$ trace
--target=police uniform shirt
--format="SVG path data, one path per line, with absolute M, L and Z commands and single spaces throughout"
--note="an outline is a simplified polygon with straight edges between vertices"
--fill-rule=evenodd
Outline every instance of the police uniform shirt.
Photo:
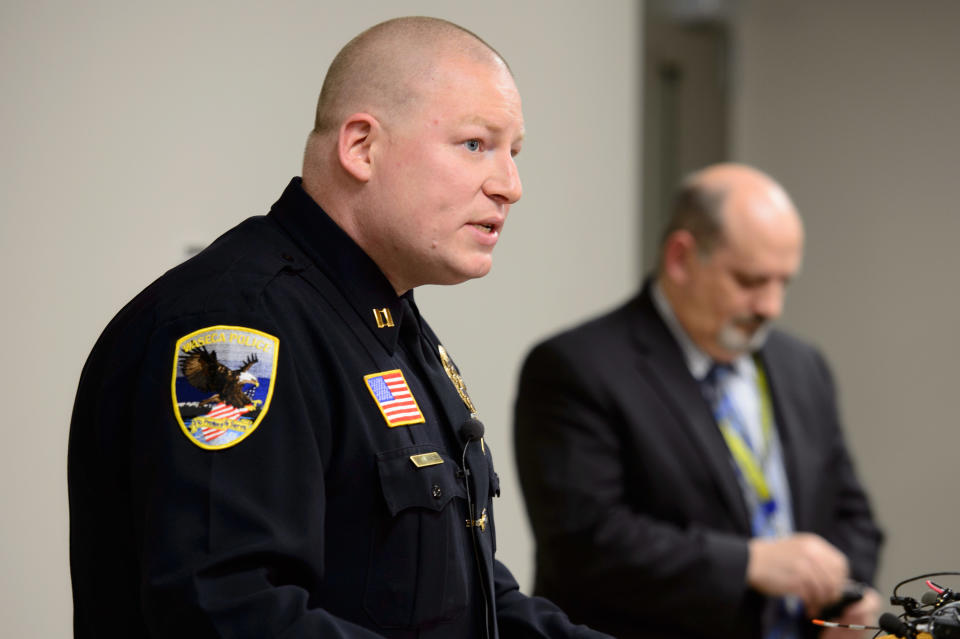
M 499 491 L 489 446 L 457 434 L 470 412 L 440 360 L 436 336 L 419 316 L 411 294 L 399 298 L 377 266 L 307 195 L 296 177 L 268 215 L 251 218 L 228 232 L 200 254 L 164 275 L 120 311 L 101 336 L 83 370 L 72 420 L 68 467 L 71 515 L 71 553 L 76 637 L 193 636 L 252 637 L 393 637 L 600 636 L 574 625 L 551 603 L 522 595 L 508 570 L 496 561 L 492 499 Z M 401 344 L 403 329 L 414 336 Z

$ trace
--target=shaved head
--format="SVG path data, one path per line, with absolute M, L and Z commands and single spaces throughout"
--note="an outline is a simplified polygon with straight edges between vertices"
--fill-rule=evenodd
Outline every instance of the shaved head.
M 492 253 L 511 205 L 521 197 L 522 188 L 514 157 L 521 150 L 524 132 L 521 100 L 512 73 L 501 56 L 475 34 L 446 20 L 407 16 L 378 24 L 353 38 L 332 61 L 320 94 L 314 128 L 308 138 L 303 163 L 303 189 L 377 265 L 399 294 L 422 284 L 452 284 L 485 275 L 492 265 Z
M 437 66 L 446 59 L 456 57 L 508 67 L 502 57 L 489 45 L 470 31 L 445 20 L 426 17 L 404 17 L 390 20 L 371 27 L 354 38 L 343 48 L 330 65 L 319 97 L 313 134 L 325 134 L 335 131 L 348 115 L 358 112 L 368 112 L 379 118 L 389 118 L 404 113 L 419 103 L 424 88 L 434 76 Z

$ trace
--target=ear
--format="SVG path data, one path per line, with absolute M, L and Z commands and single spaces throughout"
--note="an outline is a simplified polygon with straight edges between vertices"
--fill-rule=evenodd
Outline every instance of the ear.
M 344 120 L 339 131 L 337 150 L 340 164 L 348 173 L 361 182 L 370 181 L 371 173 L 372 157 L 371 148 L 379 137 L 381 129 L 378 121 L 372 116 L 366 113 L 355 113 Z
M 684 283 L 690 278 L 691 274 L 692 261 L 698 258 L 697 253 L 698 247 L 695 239 L 690 232 L 682 229 L 676 231 L 669 235 L 664 244 L 662 256 L 663 263 L 661 268 L 664 276 L 676 283 Z

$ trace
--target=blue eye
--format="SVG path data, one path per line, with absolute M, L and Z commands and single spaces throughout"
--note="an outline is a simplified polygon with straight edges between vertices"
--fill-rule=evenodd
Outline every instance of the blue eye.
M 465 147 L 470 151 L 473 152 L 479 151 L 481 147 L 480 141 L 476 139 L 472 139 L 464 142 Z

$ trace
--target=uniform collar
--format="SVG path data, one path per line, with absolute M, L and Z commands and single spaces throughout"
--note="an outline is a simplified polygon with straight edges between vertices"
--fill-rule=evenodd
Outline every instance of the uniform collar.
M 401 301 L 386 277 L 375 263 L 327 214 L 303 189 L 301 177 L 294 177 L 269 213 L 316 266 L 333 282 L 355 310 L 361 321 L 378 339 L 389 352 L 393 353 L 396 348 L 401 323 L 404 319 Z M 412 291 L 408 295 L 412 301 Z

